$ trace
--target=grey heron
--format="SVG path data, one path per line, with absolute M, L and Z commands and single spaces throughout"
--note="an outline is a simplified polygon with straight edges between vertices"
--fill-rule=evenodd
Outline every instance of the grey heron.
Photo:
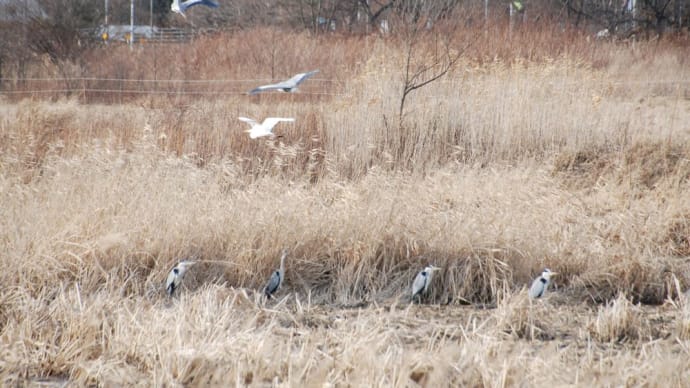
M 251 127 L 251 129 L 244 131 L 249 133 L 250 138 L 253 139 L 266 136 L 274 136 L 273 128 L 276 124 L 280 122 L 293 122 L 296 120 L 293 118 L 279 118 L 271 117 L 267 118 L 260 124 L 256 121 L 250 118 L 243 117 L 239 117 L 239 120 L 249 124 Z
M 529 290 L 529 297 L 532 299 L 540 298 L 545 294 L 549 285 L 551 276 L 558 274 L 553 272 L 549 269 L 545 268 L 540 276 L 534 280 Z
M 186 272 L 191 266 L 196 263 L 192 261 L 184 260 L 177 264 L 170 272 L 167 278 L 166 283 L 166 291 L 169 296 L 173 296 L 175 292 L 181 283 L 184 276 Z
M 283 249 L 280 261 L 280 268 L 274 272 L 272 274 L 267 284 L 264 289 L 264 294 L 269 298 L 278 290 L 282 283 L 284 279 L 284 263 L 288 253 L 287 249 Z
M 413 282 L 412 287 L 412 300 L 416 296 L 420 295 L 425 292 L 426 292 L 432 280 L 433 272 L 442 269 L 433 265 L 429 265 L 417 274 Z
M 189 0 L 183 1 L 177 0 L 173 0 L 171 6 L 172 11 L 181 15 L 186 18 L 185 12 L 189 8 L 193 6 L 200 5 L 204 5 L 212 8 L 216 8 L 220 5 L 212 0 Z
M 271 90 L 276 90 L 286 92 L 296 92 L 298 89 L 298 85 L 310 77 L 319 72 L 319 70 L 314 70 L 308 72 L 296 74 L 291 78 L 287 80 L 274 84 L 260 86 L 250 91 L 249 94 L 252 95 L 261 92 Z

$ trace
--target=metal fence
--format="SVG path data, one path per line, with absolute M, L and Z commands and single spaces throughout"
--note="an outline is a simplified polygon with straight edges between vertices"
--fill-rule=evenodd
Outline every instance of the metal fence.
M 65 97 L 76 98 L 85 102 L 109 102 L 113 103 L 122 102 L 147 96 L 157 96 L 173 98 L 189 98 L 193 99 L 210 98 L 238 95 L 246 95 L 248 91 L 259 85 L 271 82 L 271 79 L 218 79 L 204 80 L 182 79 L 137 79 L 93 77 L 72 77 L 70 78 L 0 78 L 0 98 L 11 101 L 26 98 L 58 98 Z M 340 89 L 334 79 L 310 79 L 310 84 L 300 88 L 300 93 L 294 97 L 313 100 L 339 95 L 332 91 Z
M 214 29 L 184 28 L 166 28 L 153 26 L 139 25 L 132 26 L 128 25 L 109 25 L 93 28 L 81 29 L 80 34 L 86 40 L 107 44 L 112 43 L 130 43 L 133 37 L 132 43 L 144 44 L 149 43 L 181 43 L 188 42 L 196 37 L 218 32 Z

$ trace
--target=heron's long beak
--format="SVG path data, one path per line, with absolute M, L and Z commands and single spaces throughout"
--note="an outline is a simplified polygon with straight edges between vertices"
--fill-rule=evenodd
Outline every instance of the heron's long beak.
M 550 274 L 551 276 L 560 274 L 556 272 L 550 272 Z
M 431 266 L 431 268 L 434 272 L 436 270 L 440 270 L 442 269 L 441 267 Z

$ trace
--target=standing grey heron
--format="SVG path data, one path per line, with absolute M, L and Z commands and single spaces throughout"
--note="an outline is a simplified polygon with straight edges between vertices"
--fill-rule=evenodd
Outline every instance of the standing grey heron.
M 264 289 L 264 294 L 270 298 L 278 290 L 282 283 L 284 279 L 284 263 L 288 253 L 287 249 L 283 249 L 280 261 L 280 268 L 274 272 L 272 274 L 267 284 Z
M 192 261 L 184 260 L 177 264 L 170 272 L 167 278 L 166 283 L 166 291 L 169 296 L 173 296 L 175 291 L 177 290 L 181 283 L 182 279 L 186 272 L 191 266 L 196 263 Z
M 173 0 L 171 6 L 172 11 L 181 15 L 186 18 L 185 12 L 189 8 L 193 6 L 200 5 L 204 5 L 212 8 L 216 8 L 220 5 L 212 0 L 188 0 L 180 2 L 180 0 Z
M 243 117 L 239 117 L 239 120 L 249 124 L 252 128 L 245 131 L 245 132 L 249 133 L 250 138 L 253 139 L 266 136 L 274 136 L 274 133 L 272 132 L 273 128 L 277 123 L 282 122 L 293 122 L 296 120 L 293 118 L 277 118 L 271 117 L 267 118 L 260 124 L 256 121 L 250 118 Z
M 252 95 L 261 92 L 271 90 L 276 90 L 284 92 L 294 92 L 298 91 L 298 85 L 310 77 L 319 72 L 319 70 L 315 70 L 304 73 L 297 74 L 291 78 L 287 80 L 274 84 L 260 86 L 250 91 L 249 94 Z
M 528 293 L 530 298 L 534 299 L 542 297 L 546 292 L 550 282 L 550 277 L 557 274 L 556 272 L 552 272 L 549 268 L 545 268 L 541 275 L 533 281 Z
M 415 296 L 421 296 L 421 294 L 426 292 L 432 280 L 433 272 L 442 269 L 433 265 L 429 265 L 416 275 L 412 285 L 412 301 Z

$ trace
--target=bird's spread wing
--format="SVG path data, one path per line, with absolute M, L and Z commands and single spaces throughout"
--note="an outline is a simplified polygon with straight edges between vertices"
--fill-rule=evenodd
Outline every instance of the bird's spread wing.
M 319 70 L 309 71 L 311 72 L 302 73 L 298 74 L 289 79 L 275 84 L 271 84 L 260 86 L 250 91 L 249 94 L 255 94 L 263 91 L 270 90 L 290 89 L 294 88 L 302 82 L 308 78 L 319 72 Z
M 216 8 L 220 5 L 216 2 L 211 0 L 203 0 L 202 3 L 202 4 L 212 8 Z
M 238 117 L 239 120 L 249 124 L 253 127 L 254 126 L 258 124 L 256 121 L 250 118 L 242 117 Z
M 266 118 L 263 122 L 262 125 L 265 129 L 269 131 L 279 122 L 293 122 L 296 120 L 293 118 L 278 118 L 268 117 L 270 118 Z
M 308 78 L 319 72 L 319 70 L 315 70 L 309 72 L 297 74 L 290 79 L 286 81 L 282 82 L 288 85 L 295 86 L 296 86 Z
M 250 95 L 258 93 L 263 91 L 270 90 L 274 90 L 281 89 L 285 87 L 286 86 L 281 84 L 283 83 L 279 83 L 277 84 L 272 84 L 260 86 L 254 89 L 249 92 Z
M 181 7 L 187 8 L 198 5 L 204 5 L 213 8 L 217 8 L 219 4 L 214 1 L 210 0 L 188 0 L 181 3 Z

